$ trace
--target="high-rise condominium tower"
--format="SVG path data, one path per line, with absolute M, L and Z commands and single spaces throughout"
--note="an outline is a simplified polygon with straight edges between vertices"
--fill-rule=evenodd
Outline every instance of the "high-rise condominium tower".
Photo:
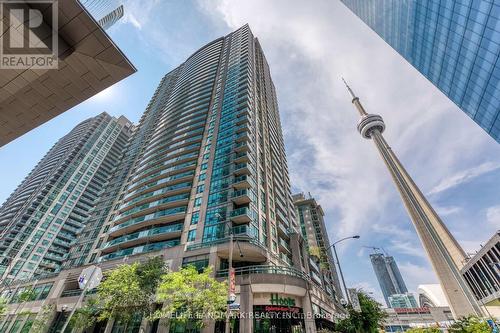
M 342 0 L 342 2 L 411 64 L 497 141 L 500 142 L 500 60 L 500 4 L 496 1 L 451 0 L 443 1 L 433 0 L 411 1 L 391 0 L 387 1 L 367 0 Z
M 193 265 L 199 269 L 212 265 L 216 279 L 226 279 L 228 275 L 230 235 L 234 237 L 235 304 L 240 306 L 240 312 L 256 314 L 237 319 L 234 332 L 266 332 L 273 326 L 285 333 L 300 329 L 312 333 L 322 327 L 331 327 L 335 313 L 342 310 L 322 276 L 313 279 L 314 262 L 310 261 L 307 250 L 307 240 L 299 233 L 291 194 L 276 95 L 269 68 L 260 45 L 246 24 L 241 28 L 200 48 L 182 64 L 164 76 L 126 146 L 110 182 L 104 189 L 76 244 L 72 248 L 66 270 L 56 276 L 40 277 L 38 283 L 49 289 L 39 301 L 55 301 L 78 293 L 76 279 L 84 267 L 76 265 L 97 262 L 104 271 L 123 263 L 139 261 L 154 256 L 162 256 L 170 269 L 175 270 L 187 265 Z M 202 332 L 222 332 L 225 324 L 212 322 Z M 19 290 L 32 287 L 33 281 L 19 283 Z M 111 331 L 114 324 L 111 320 L 107 325 Z M 34 301 L 32 308 L 41 306 Z M 259 317 L 270 318 L 263 321 Z
M 335 264 L 330 246 L 330 242 L 324 219 L 324 213 L 322 207 L 318 204 L 314 198 L 310 196 L 308 198 L 302 193 L 293 195 L 294 204 L 296 209 L 297 219 L 301 233 L 306 242 L 310 254 L 314 254 L 314 249 L 319 249 L 318 253 L 309 257 L 312 262 L 310 266 L 310 273 L 312 278 L 321 280 L 327 290 L 335 292 L 339 300 L 344 298 L 340 285 Z
M 3 279 L 23 279 L 58 271 L 67 257 L 69 249 L 73 244 L 79 231 L 83 228 L 110 177 L 121 158 L 121 154 L 130 134 L 131 123 L 123 116 L 117 119 L 103 113 L 81 123 L 56 143 L 0 208 L 0 268 Z
M 385 140 L 382 134 L 385 129 L 385 124 L 381 116 L 367 113 L 354 93 L 346 83 L 347 88 L 352 98 L 352 102 L 361 116 L 357 128 L 363 138 L 373 140 L 392 177 L 415 228 L 437 276 L 446 295 L 452 311 L 455 317 L 466 316 L 472 314 L 481 315 L 481 310 L 469 287 L 465 282 L 459 271 L 465 259 L 465 253 L 438 215 L 434 210 Z
M 288 265 L 292 263 L 289 234 L 283 231 L 294 227 L 290 222 L 295 221 L 276 98 L 269 71 L 258 42 L 253 38 L 247 26 L 224 38 L 219 39 L 200 49 L 183 64 L 166 75 L 152 100 L 139 128 L 149 128 L 150 135 L 141 139 L 139 154 L 133 167 L 118 210 L 107 233 L 107 242 L 102 249 L 101 261 L 142 252 L 188 243 L 187 252 L 210 246 L 226 238 L 230 229 L 243 242 L 251 244 L 256 250 L 262 246 L 269 250 L 273 262 Z M 245 261 L 263 262 L 267 259 L 257 251 L 246 256 Z M 285 228 L 277 228 L 280 222 Z M 198 256 L 195 261 L 204 261 Z
M 381 253 L 375 253 L 370 255 L 370 259 L 374 270 L 385 300 L 388 307 L 391 307 L 389 300 L 389 297 L 396 294 L 403 294 L 408 292 L 408 291 L 398 267 L 397 264 L 392 256 L 386 256 Z

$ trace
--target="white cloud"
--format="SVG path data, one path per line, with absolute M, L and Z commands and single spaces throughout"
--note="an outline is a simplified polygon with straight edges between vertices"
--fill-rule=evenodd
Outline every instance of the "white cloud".
M 423 266 L 408 262 L 400 263 L 399 262 L 398 266 L 403 276 L 409 290 L 411 292 L 416 293 L 416 287 L 420 284 L 427 284 L 438 283 L 437 277 L 430 266 Z
M 145 0 L 139 1 L 131 0 L 127 0 L 124 4 L 124 15 L 123 19 L 118 22 L 125 23 L 130 23 L 136 28 L 140 30 L 147 24 L 150 22 L 152 16 L 157 8 L 159 4 L 159 0 Z
M 463 208 L 458 206 L 442 206 L 434 205 L 434 208 L 436 211 L 441 217 L 446 216 L 457 214 L 463 211 Z
M 353 285 L 353 288 L 360 289 L 367 293 L 370 296 L 384 306 L 386 306 L 385 301 L 381 292 L 379 288 L 375 288 L 371 283 L 366 281 L 362 281 L 357 283 Z
M 486 219 L 489 224 L 494 225 L 492 226 L 500 227 L 500 205 L 496 205 L 498 206 L 493 206 L 488 208 L 486 212 Z
M 402 205 L 388 173 L 372 142 L 362 139 L 356 131 L 357 114 L 339 77 L 344 75 L 370 112 L 380 112 L 387 121 L 386 136 L 404 163 L 408 159 L 407 167 L 424 189 L 429 184 L 434 184 L 456 170 L 465 162 L 476 161 L 490 139 L 459 110 L 367 28 L 358 22 L 340 2 L 319 1 L 313 6 L 305 2 L 275 1 L 207 1 L 200 1 L 203 8 L 215 8 L 219 11 L 211 14 L 225 21 L 230 29 L 235 29 L 248 22 L 264 48 L 278 92 L 292 183 L 298 190 L 309 191 L 317 197 L 328 214 L 336 213 L 340 219 L 331 225 L 335 229 L 332 233 L 340 237 L 366 230 L 374 223 L 383 223 L 389 203 L 399 202 L 400 211 L 393 212 L 401 215 Z M 363 38 L 359 41 L 352 38 L 361 34 Z M 333 19 L 330 13 L 340 13 Z
M 477 166 L 464 170 L 459 171 L 444 179 L 437 185 L 431 189 L 428 193 L 428 195 L 432 195 L 449 190 L 450 189 L 459 186 L 485 174 L 500 168 L 500 163 L 489 162 L 485 162 Z
M 423 258 L 426 259 L 427 257 L 425 252 L 420 243 L 410 241 L 392 240 L 388 249 L 391 252 L 388 254 L 394 253 L 401 254 L 405 254 L 410 256 Z

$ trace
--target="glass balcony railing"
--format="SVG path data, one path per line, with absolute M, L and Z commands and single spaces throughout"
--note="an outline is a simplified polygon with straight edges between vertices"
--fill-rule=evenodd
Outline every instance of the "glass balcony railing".
M 118 215 L 115 219 L 117 220 L 138 212 L 151 208 L 169 203 L 175 202 L 176 201 L 180 201 L 189 199 L 190 195 L 190 193 L 184 193 L 186 194 L 181 194 L 168 197 L 139 206 L 126 211 L 123 213 Z
M 105 244 L 103 248 L 108 248 L 112 246 L 133 240 L 152 236 L 162 234 L 174 233 L 177 232 L 182 231 L 183 227 L 182 223 L 177 224 L 169 225 L 157 228 L 150 229 L 139 232 L 134 233 L 117 238 L 110 241 Z
M 136 197 L 135 198 L 131 200 L 126 202 L 119 207 L 120 210 L 135 203 L 153 196 L 160 195 L 168 192 L 177 190 L 182 189 L 189 189 L 193 186 L 191 182 L 184 182 L 178 184 L 159 189 L 155 191 L 149 192 Z
M 175 215 L 181 213 L 185 213 L 187 207 L 183 206 L 184 207 L 178 207 L 159 211 L 154 213 L 139 217 L 131 219 L 126 222 L 122 223 L 110 228 L 109 232 L 112 233 L 114 232 L 135 224 L 147 221 L 152 220 L 171 215 Z
M 250 266 L 238 268 L 235 269 L 235 274 L 238 275 L 263 274 L 271 274 L 284 275 L 296 277 L 303 279 L 310 282 L 310 277 L 303 272 L 297 269 L 291 267 L 281 266 L 271 266 L 259 265 L 257 266 Z M 227 277 L 227 269 L 223 270 L 218 270 L 215 277 Z
M 194 176 L 194 171 L 188 171 L 161 179 L 143 186 L 129 193 L 125 196 L 125 199 L 130 197 L 137 193 L 138 193 L 152 187 L 166 183 L 178 179 L 191 176 Z
M 100 262 L 113 259 L 122 257 L 132 255 L 157 251 L 167 248 L 173 247 L 179 245 L 181 240 L 176 239 L 175 240 L 171 240 L 145 245 L 140 246 L 126 249 L 114 252 L 104 256 L 100 257 L 98 261 Z

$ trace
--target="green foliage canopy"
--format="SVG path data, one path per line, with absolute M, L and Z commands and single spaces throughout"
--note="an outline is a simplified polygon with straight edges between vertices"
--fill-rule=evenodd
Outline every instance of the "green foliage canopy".
M 210 315 L 215 316 L 225 313 L 227 290 L 227 284 L 224 282 L 220 282 L 211 277 L 212 267 L 207 268 L 200 274 L 194 266 L 188 266 L 181 269 L 177 272 L 171 272 L 163 276 L 158 288 L 158 301 L 165 303 L 163 308 L 155 313 L 155 318 L 163 318 L 178 323 L 190 323 L 199 328 L 203 327 L 203 319 Z
M 365 293 L 358 290 L 358 296 L 360 304 L 361 312 L 357 312 L 349 305 L 347 309 L 349 314 L 348 318 L 341 320 L 337 325 L 336 330 L 345 333 L 377 333 L 379 328 L 382 324 L 383 321 L 387 316 L 381 305 Z

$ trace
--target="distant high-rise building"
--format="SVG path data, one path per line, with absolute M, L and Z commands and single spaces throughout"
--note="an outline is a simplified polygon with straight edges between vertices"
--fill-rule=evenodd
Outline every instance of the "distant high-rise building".
M 406 294 L 394 294 L 388 297 L 389 305 L 390 308 L 414 308 L 418 307 L 418 306 L 417 302 L 413 294 L 408 293 L 404 293 Z
M 374 270 L 385 300 L 388 307 L 392 307 L 389 298 L 390 296 L 398 294 L 404 294 L 408 292 L 408 291 L 398 267 L 393 257 L 391 256 L 386 256 L 381 253 L 375 253 L 370 255 L 371 262 Z
M 103 29 L 106 30 L 109 28 L 124 16 L 124 10 L 123 1 L 119 0 L 108 0 L 104 1 L 86 0 L 79 0 L 80 2 L 85 8 L 94 18 Z
M 500 59 L 500 4 L 496 1 L 474 1 L 470 0 L 444 1 L 433 0 L 415 1 L 388 0 L 384 1 L 370 0 L 342 0 L 342 2 L 431 82 L 499 143 L 500 141 Z
M 382 134 L 385 129 L 385 124 L 381 116 L 374 114 L 368 114 L 358 98 L 346 83 L 347 89 L 360 116 L 357 128 L 362 137 L 373 141 L 389 171 L 425 250 L 450 304 L 451 309 L 456 317 L 471 315 L 480 315 L 482 312 L 469 287 L 461 275 L 459 270 L 465 259 L 465 253 L 413 180 L 386 141 Z
M 300 230 L 303 237 L 307 242 L 307 248 L 310 250 L 316 248 L 319 250 L 319 258 L 315 258 L 314 256 L 310 256 L 310 260 L 316 260 L 311 266 L 312 269 L 310 273 L 313 278 L 321 279 L 327 290 L 335 292 L 339 299 L 343 298 L 339 280 L 329 241 L 328 232 L 325 225 L 323 208 L 311 197 L 307 198 L 303 193 L 293 195 L 293 198 Z
M 106 30 L 108 29 L 121 19 L 124 15 L 124 7 L 122 4 L 100 19 L 99 20 L 98 22 L 101 27 Z
M 114 169 L 120 162 L 122 151 L 129 137 L 131 124 L 125 117 L 115 118 L 103 113 L 81 123 L 56 143 L 0 208 L 0 272 L 5 280 L 22 279 L 59 271 L 67 257 L 69 250 L 76 240 L 79 233 L 85 226 L 106 185 L 110 181 Z

